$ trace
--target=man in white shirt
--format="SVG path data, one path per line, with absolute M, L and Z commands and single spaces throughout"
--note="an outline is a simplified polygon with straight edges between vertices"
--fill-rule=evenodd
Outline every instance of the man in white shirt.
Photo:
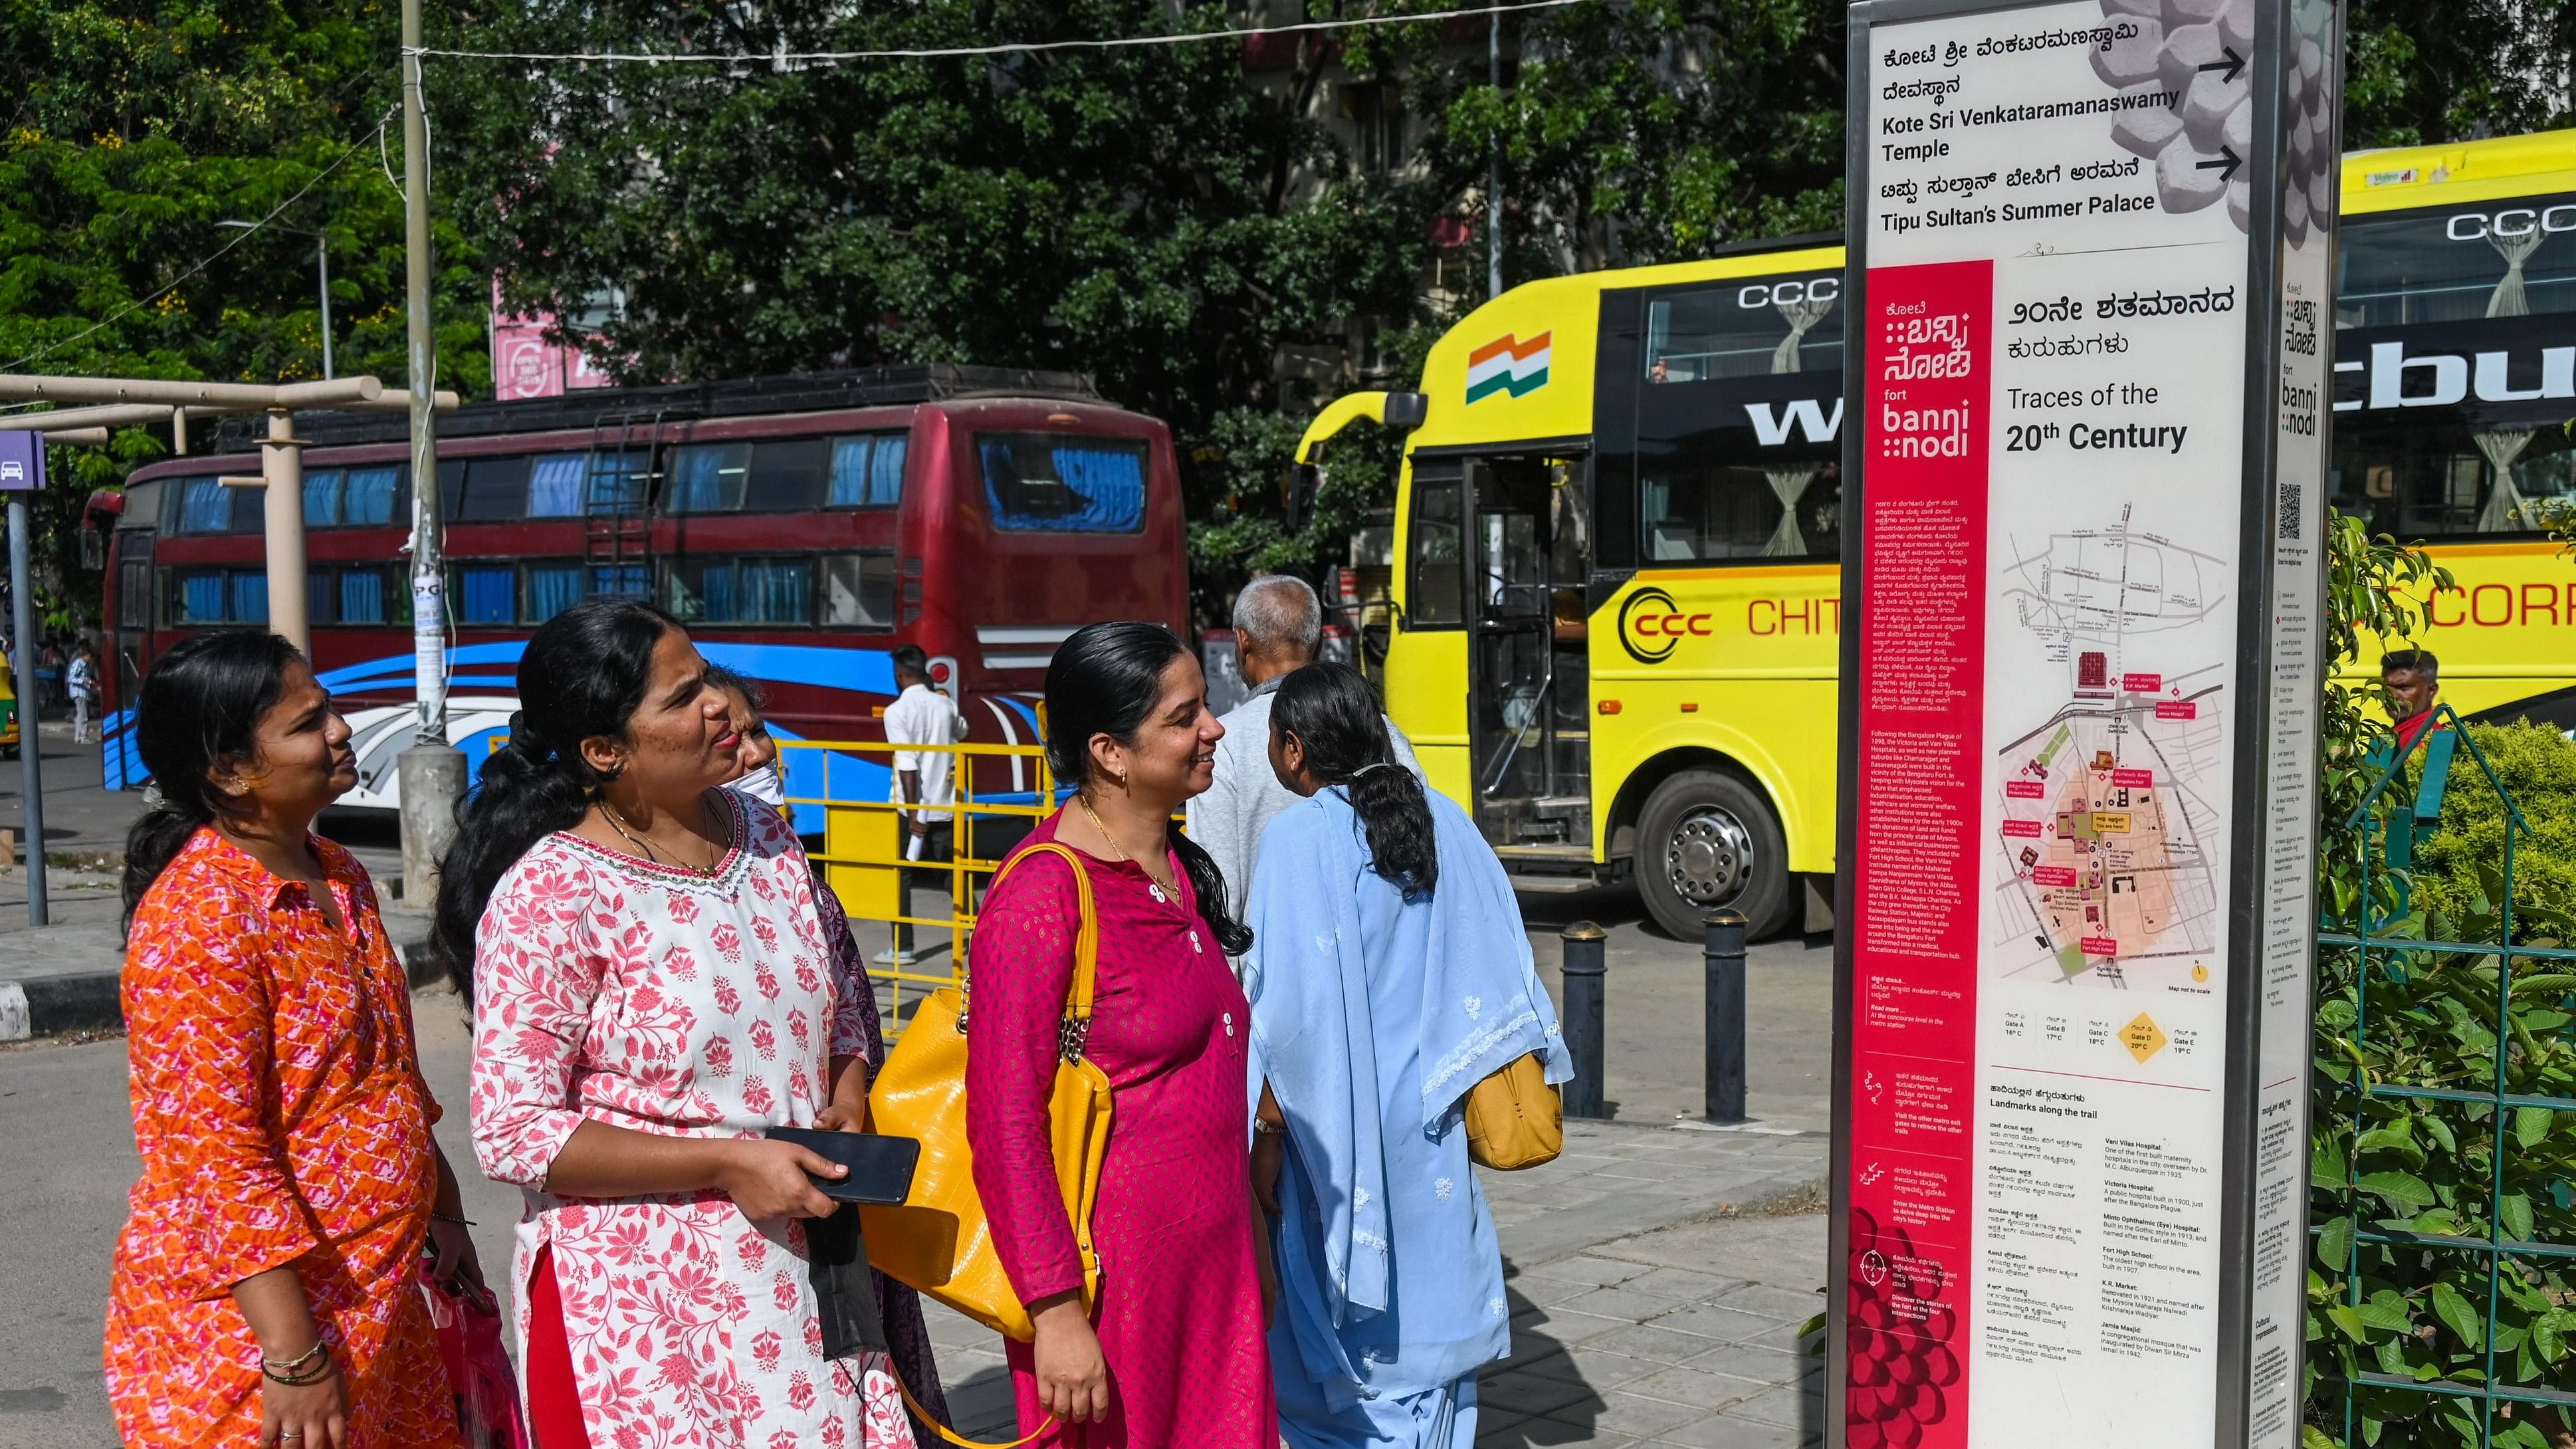
M 918 807 L 897 813 L 906 859 L 943 862 L 951 858 L 954 812 L 956 755 L 945 751 L 895 749 L 892 754 L 891 801 Z M 890 745 L 953 745 L 966 741 L 969 726 L 953 702 L 930 686 L 926 652 L 916 645 L 903 645 L 893 652 L 893 668 L 899 694 L 882 715 L 886 738 Z M 895 923 L 893 948 L 876 956 L 877 964 L 908 965 L 913 959 L 911 926 Z M 922 872 L 917 874 L 945 886 L 945 873 Z M 908 900 L 914 872 L 907 872 L 905 895 Z
M 1322 639 L 1322 610 L 1316 593 L 1302 580 L 1283 574 L 1252 579 L 1237 596 L 1232 619 L 1241 674 L 1252 693 L 1246 701 L 1220 718 L 1226 732 L 1217 744 L 1212 788 L 1186 803 L 1186 823 L 1190 836 L 1210 852 L 1226 882 L 1230 909 L 1239 913 L 1247 899 L 1261 833 L 1271 818 L 1299 799 L 1278 781 L 1268 759 L 1270 709 L 1280 681 L 1317 658 Z M 1389 720 L 1386 725 L 1396 761 L 1420 777 L 1422 770 L 1402 732 Z

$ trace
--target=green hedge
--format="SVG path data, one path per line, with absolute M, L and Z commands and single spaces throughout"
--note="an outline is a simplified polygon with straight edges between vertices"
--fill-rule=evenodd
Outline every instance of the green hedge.
M 2515 941 L 2526 944 L 2569 940 L 2571 915 L 2576 912 L 2576 742 L 2543 725 L 2469 725 L 2468 736 L 2514 798 L 2532 834 L 2515 843 Z M 2438 829 L 2416 845 L 2415 902 L 2427 915 L 2427 934 L 2437 939 L 2477 939 L 2496 930 L 2507 819 L 2496 791 L 2465 747 L 2455 753 Z

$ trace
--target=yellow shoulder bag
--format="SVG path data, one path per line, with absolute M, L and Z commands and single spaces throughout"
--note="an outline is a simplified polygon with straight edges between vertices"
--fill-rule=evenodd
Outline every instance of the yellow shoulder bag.
M 960 987 L 946 987 L 924 1000 L 870 1087 L 871 1131 L 917 1139 L 923 1144 L 909 1195 L 902 1206 L 861 1206 L 863 1239 L 873 1267 L 1017 1341 L 1032 1341 L 1035 1331 L 1002 1266 L 974 1181 L 966 1125 L 967 997 Z M 1099 932 L 1093 892 L 1079 855 L 1050 841 L 1026 849 L 995 872 L 995 885 L 1017 865 L 1040 853 L 1061 856 L 1073 869 L 1080 906 L 1073 978 L 1060 1029 L 1061 1052 L 1049 1107 L 1054 1162 L 1083 1265 L 1085 1311 L 1097 1302 L 1099 1269 L 1091 1229 L 1112 1117 L 1112 1089 L 1106 1074 L 1082 1054 L 1094 1007 Z
M 1543 1066 L 1535 1052 L 1521 1056 L 1480 1081 L 1467 1096 L 1464 1113 L 1471 1160 L 1495 1170 L 1514 1171 L 1549 1163 L 1562 1151 L 1562 1105 L 1559 1090 L 1545 1081 Z

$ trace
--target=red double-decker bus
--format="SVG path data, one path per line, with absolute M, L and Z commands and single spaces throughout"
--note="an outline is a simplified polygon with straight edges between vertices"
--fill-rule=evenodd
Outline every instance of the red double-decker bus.
M 773 728 L 788 738 L 879 739 L 895 647 L 915 643 L 932 656 L 934 679 L 960 698 L 977 740 L 1021 744 L 1038 738 L 1034 698 L 1055 645 L 1086 621 L 1136 617 L 1187 628 L 1183 511 L 1169 432 L 1159 421 L 1107 404 L 1077 375 L 952 366 L 917 366 L 703 384 L 642 387 L 469 407 L 440 420 L 438 457 L 449 574 L 451 735 L 477 767 L 507 723 L 518 656 L 533 626 L 585 597 L 650 597 L 687 622 L 705 654 L 767 684 Z M 394 806 L 394 758 L 410 741 L 414 692 L 408 556 L 412 507 L 402 418 L 353 414 L 302 414 L 308 608 L 315 668 L 358 726 L 362 784 L 344 805 Z M 113 645 L 104 751 L 110 789 L 143 783 L 129 737 L 135 685 L 160 652 L 193 628 L 267 621 L 263 490 L 219 481 L 256 473 L 255 436 L 244 428 L 220 437 L 215 452 L 150 464 L 92 511 L 110 529 L 105 614 Z M 832 769 L 834 798 L 886 798 L 881 754 Z

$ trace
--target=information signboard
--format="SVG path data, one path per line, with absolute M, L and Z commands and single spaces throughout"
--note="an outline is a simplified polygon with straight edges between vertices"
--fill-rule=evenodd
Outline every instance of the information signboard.
M 0 491 L 35 491 L 43 488 L 45 481 L 45 446 L 43 433 L 27 430 L 0 430 Z
M 1851 9 L 1848 429 L 1844 597 L 1861 601 L 1844 636 L 1832 1423 L 1847 1446 L 2261 1446 L 2299 1442 L 2319 629 L 2340 38 L 2334 6 L 2315 0 L 2077 0 L 2000 6 L 1877 0 Z

